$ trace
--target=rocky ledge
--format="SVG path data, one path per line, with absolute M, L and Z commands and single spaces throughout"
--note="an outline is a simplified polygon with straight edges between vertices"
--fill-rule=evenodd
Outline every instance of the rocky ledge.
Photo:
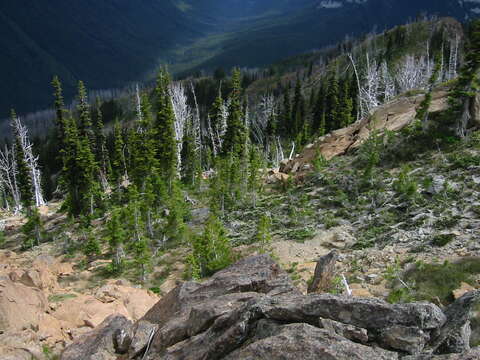
M 446 309 L 424 302 L 401 304 L 391 304 L 378 299 L 320 294 L 302 295 L 291 283 L 288 275 L 267 254 L 244 259 L 232 266 L 219 272 L 205 282 L 185 282 L 166 295 L 138 321 L 133 323 L 120 315 L 112 315 L 93 331 L 76 339 L 62 354 L 61 360 L 160 359 L 164 360 L 251 359 L 369 359 L 406 359 L 410 360 L 443 359 L 480 359 L 480 347 L 471 349 L 469 345 L 470 329 L 468 317 L 471 308 L 480 297 L 480 290 L 467 293 Z

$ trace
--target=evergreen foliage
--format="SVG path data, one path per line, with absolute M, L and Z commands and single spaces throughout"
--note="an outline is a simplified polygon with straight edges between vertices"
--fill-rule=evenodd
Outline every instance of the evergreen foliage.
M 27 209 L 33 205 L 33 198 L 32 187 L 31 172 L 27 164 L 25 155 L 20 134 L 18 133 L 18 129 L 12 125 L 17 116 L 14 110 L 11 111 L 12 126 L 14 133 L 14 149 L 16 168 L 17 174 L 18 188 L 22 204 Z
M 232 89 L 230 97 L 229 115 L 227 119 L 227 128 L 224 140 L 223 148 L 223 152 L 225 155 L 231 153 L 240 158 L 244 156 L 247 138 L 247 134 L 244 122 L 241 103 L 241 73 L 239 69 L 234 69 L 232 75 Z
M 22 232 L 24 235 L 24 239 L 22 247 L 24 250 L 40 245 L 44 237 L 43 223 L 41 219 L 40 214 L 37 208 L 32 205 L 27 211 L 27 221 L 22 227 Z
M 209 276 L 231 264 L 234 260 L 230 242 L 227 236 L 226 231 L 218 218 L 212 214 L 207 221 L 203 234 L 192 238 L 191 243 L 192 252 L 188 259 L 190 270 L 190 276 L 195 279 Z
M 155 92 L 157 112 L 156 124 L 157 146 L 157 156 L 160 172 L 162 176 L 171 189 L 172 183 L 178 174 L 177 151 L 177 146 L 174 127 L 175 117 L 169 92 L 170 77 L 165 69 L 161 69 L 158 74 Z
M 257 227 L 255 238 L 256 242 L 259 245 L 262 252 L 266 252 L 272 240 L 271 231 L 271 219 L 269 215 L 265 214 L 260 217 Z
M 107 232 L 106 238 L 108 242 L 112 256 L 112 270 L 117 273 L 121 272 L 124 266 L 124 253 L 123 246 L 127 239 L 125 230 L 123 228 L 121 212 L 117 209 L 113 209 L 111 217 L 106 224 L 106 228 Z

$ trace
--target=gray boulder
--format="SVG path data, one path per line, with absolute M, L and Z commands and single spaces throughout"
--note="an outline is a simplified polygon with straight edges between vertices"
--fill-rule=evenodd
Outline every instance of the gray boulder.
M 114 341 L 114 334 L 118 334 L 119 330 L 127 328 L 131 326 L 131 322 L 122 315 L 112 315 L 107 318 L 95 329 L 93 331 L 78 338 L 69 346 L 64 351 L 61 356 L 61 360 L 76 360 L 80 359 L 91 360 L 113 360 L 117 359 L 116 351 Z
M 186 282 L 178 286 L 164 297 L 140 320 L 132 325 L 120 317 L 112 317 L 92 333 L 76 341 L 64 351 L 62 359 L 107 360 L 114 359 L 131 360 L 135 359 L 152 360 L 289 359 L 363 359 L 367 360 L 380 359 L 437 359 L 433 353 L 443 354 L 458 351 L 463 352 L 450 359 L 469 359 L 477 350 L 468 351 L 468 311 L 478 297 L 478 293 L 467 294 L 448 308 L 445 313 L 436 305 L 424 302 L 404 304 L 390 304 L 382 300 L 325 294 L 313 294 L 303 295 L 293 286 L 287 273 L 265 255 L 249 257 L 218 273 L 204 283 Z

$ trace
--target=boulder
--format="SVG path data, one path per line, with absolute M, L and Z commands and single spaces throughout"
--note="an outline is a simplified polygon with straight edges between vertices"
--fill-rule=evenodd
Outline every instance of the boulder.
M 115 355 L 115 348 L 113 339 L 113 335 L 120 329 L 128 328 L 132 323 L 122 315 L 112 315 L 107 318 L 93 331 L 80 337 L 64 350 L 61 356 L 61 360 L 76 360 L 80 359 L 101 360 L 113 360 L 117 359 L 117 355 Z
M 5 360 L 30 360 L 35 359 L 44 360 L 44 356 L 39 341 L 37 334 L 31 329 L 26 329 L 28 330 L 11 332 L 4 334 L 0 334 L 0 359 Z
M 476 360 L 480 359 L 480 347 L 476 347 L 476 348 L 465 352 L 460 354 L 455 353 L 451 354 L 437 355 L 427 355 L 407 356 L 402 358 L 402 360 Z
M 390 360 L 398 359 L 398 354 L 396 353 L 355 343 L 324 329 L 320 329 L 307 324 L 288 324 L 290 325 L 279 326 L 277 331 L 271 336 L 254 342 L 227 355 L 224 359 L 229 360 L 254 360 L 258 359 L 313 360 L 323 359 L 340 360 L 348 359 L 355 360 L 369 359 L 384 360 Z M 166 355 L 165 359 L 180 359 L 180 357 Z M 197 359 L 193 353 L 192 356 L 183 357 L 182 359 Z
M 383 330 L 380 336 L 381 340 L 385 346 L 396 350 L 400 350 L 412 354 L 420 354 L 423 350 L 429 339 L 429 335 L 417 327 L 409 327 L 396 325 Z
M 63 301 L 56 311 L 52 313 L 52 316 L 64 323 L 71 328 L 78 328 L 86 326 L 93 328 L 97 326 L 105 320 L 110 314 L 120 314 L 128 318 L 129 314 L 125 306 L 118 301 L 108 303 L 104 303 L 90 295 L 81 295 L 64 301 Z
M 0 278 L 0 332 L 21 330 L 29 328 L 34 328 L 38 327 L 39 318 L 40 314 L 45 313 L 48 307 L 48 302 L 43 292 L 38 289 L 27 286 L 21 283 L 11 281 L 9 277 L 4 276 Z
M 344 337 L 355 342 L 359 342 L 365 344 L 368 342 L 368 334 L 366 329 L 361 328 L 351 325 L 347 325 L 333 320 L 327 319 L 319 319 L 319 325 L 323 328 L 329 331 L 330 333 L 339 335 Z
M 314 294 L 302 295 L 292 284 L 288 275 L 265 254 L 244 259 L 202 283 L 186 282 L 178 286 L 164 297 L 147 312 L 143 318 L 131 326 L 104 323 L 92 333 L 83 337 L 65 350 L 62 359 L 80 358 L 85 360 L 112 359 L 116 356 L 124 360 L 142 359 L 147 360 L 162 359 L 166 360 L 267 359 L 392 359 L 407 358 L 414 359 L 424 354 L 451 352 L 453 345 L 445 350 L 440 346 L 448 339 L 467 340 L 469 333 L 462 328 L 466 322 L 465 307 L 467 311 L 477 297 L 476 293 L 465 295 L 444 312 L 434 304 L 423 302 L 403 304 L 390 304 L 380 299 L 324 294 Z M 459 344 L 463 354 L 475 354 Z
M 158 302 L 159 297 L 153 293 L 144 289 L 136 288 L 129 286 L 117 285 L 119 284 L 108 284 L 98 289 L 95 293 L 95 297 L 103 303 L 119 302 L 126 308 L 129 318 L 135 321 L 140 319 L 151 308 Z

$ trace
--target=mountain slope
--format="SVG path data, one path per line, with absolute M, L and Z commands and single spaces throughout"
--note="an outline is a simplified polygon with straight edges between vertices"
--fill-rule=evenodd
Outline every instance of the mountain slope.
M 257 67 L 312 49 L 335 43 L 348 35 L 358 35 L 376 29 L 381 30 L 402 23 L 423 13 L 454 17 L 463 21 L 480 14 L 480 5 L 475 0 L 416 0 L 397 1 L 391 0 L 227 0 L 223 1 L 213 0 L 146 0 L 139 2 L 119 0 L 68 2 L 57 0 L 33 3 L 25 0 L 0 3 L 0 29 L 1 35 L 0 74 L 3 80 L 0 87 L 0 118 L 7 116 L 10 108 L 14 107 L 22 113 L 51 106 L 49 83 L 53 74 L 57 74 L 63 79 L 67 98 L 73 97 L 76 80 L 83 79 L 90 88 L 120 87 L 131 81 L 142 80 L 159 62 L 170 63 L 172 71 L 188 73 L 195 70 L 222 67 L 228 68 L 235 65 Z M 198 44 L 192 41 L 200 39 L 204 40 Z
M 319 48 L 336 43 L 342 40 L 347 35 L 357 36 L 374 30 L 379 31 L 404 23 L 420 15 L 451 16 L 463 22 L 477 16 L 480 12 L 480 4 L 472 0 L 463 1 L 449 0 L 445 1 L 427 0 L 408 0 L 404 1 L 386 0 L 317 0 L 315 1 L 305 1 L 293 11 L 258 20 L 243 31 L 230 34 L 228 39 L 222 43 L 222 51 L 199 66 L 199 68 L 212 68 L 218 66 L 230 67 L 240 63 L 244 66 L 254 66 L 265 65 L 286 57 L 308 50 Z
M 0 45 L 3 51 L 0 57 L 0 64 L 3 82 L 0 86 L 0 106 L 3 115 L 8 114 L 9 107 L 18 107 L 23 111 L 47 106 L 50 101 L 49 83 L 53 74 L 60 75 L 65 83 L 67 96 L 71 95 L 75 82 L 79 79 L 85 80 L 90 87 L 101 88 L 121 86 L 129 81 L 137 80 L 146 71 L 155 64 L 161 52 L 177 43 L 198 35 L 205 26 L 190 18 L 177 8 L 172 1 L 147 0 L 139 2 L 119 0 L 68 2 L 57 0 L 45 2 L 33 2 L 20 0 L 13 2 L 1 2 L 0 7 Z

